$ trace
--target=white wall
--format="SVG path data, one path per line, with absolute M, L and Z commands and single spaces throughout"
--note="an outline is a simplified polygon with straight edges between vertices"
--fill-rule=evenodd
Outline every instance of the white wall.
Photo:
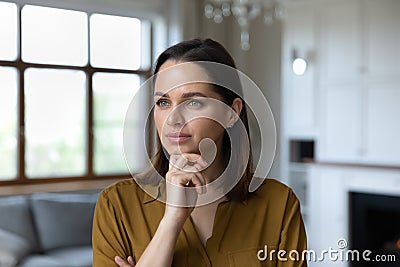
M 400 95 L 400 69 L 397 63 L 400 56 L 400 37 L 399 22 L 400 2 L 395 0 L 344 0 L 328 1 L 310 0 L 306 1 L 292 2 L 284 28 L 282 57 L 283 61 L 282 81 L 284 118 L 283 123 L 283 134 L 286 158 L 282 162 L 292 174 L 302 165 L 307 190 L 306 195 L 306 221 L 308 228 L 309 247 L 318 251 L 332 247 L 337 248 L 336 243 L 339 238 L 344 238 L 351 243 L 349 204 L 348 195 L 351 191 L 399 196 L 400 172 L 399 141 L 400 124 L 398 99 Z M 288 140 L 297 139 L 312 139 L 316 141 L 316 164 L 301 164 L 289 162 L 288 151 Z M 309 68 L 304 76 L 296 76 L 290 71 L 291 48 L 297 48 L 309 61 Z M 331 262 L 311 263 L 310 266 L 349 266 L 348 262 Z M 299 181 L 300 175 L 290 175 L 290 181 Z

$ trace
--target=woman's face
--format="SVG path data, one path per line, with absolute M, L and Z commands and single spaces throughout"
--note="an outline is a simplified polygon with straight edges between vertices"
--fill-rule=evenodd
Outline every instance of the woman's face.
M 174 154 L 191 153 L 200 154 L 199 149 L 200 141 L 206 138 L 211 139 L 215 144 L 218 151 L 222 148 L 222 142 L 224 134 L 224 127 L 228 122 L 228 116 L 230 108 L 223 104 L 221 96 L 212 90 L 211 84 L 205 83 L 194 83 L 179 85 L 173 88 L 165 88 L 164 83 L 157 78 L 155 86 L 154 97 L 155 104 L 154 113 L 154 117 L 158 135 L 161 141 L 163 146 L 169 154 Z M 180 74 L 183 78 L 189 76 L 188 72 L 191 71 L 190 76 L 194 71 L 183 68 L 178 68 L 168 78 L 180 80 Z M 161 67 L 159 73 L 167 68 L 174 67 L 177 63 L 171 60 L 167 60 Z

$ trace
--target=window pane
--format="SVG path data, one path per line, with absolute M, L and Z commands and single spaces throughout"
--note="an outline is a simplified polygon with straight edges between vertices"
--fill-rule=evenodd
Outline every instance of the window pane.
M 86 128 L 86 77 L 84 73 L 79 71 L 40 69 L 34 69 L 30 68 L 25 73 L 25 104 L 26 154 L 26 175 L 31 178 L 39 177 L 84 175 L 86 171 L 86 140 L 85 136 Z
M 27 62 L 71 65 L 82 66 L 87 64 L 88 58 L 87 52 L 88 38 L 87 14 L 81 12 L 36 6 L 27 5 L 22 8 L 22 59 Z
M 0 67 L 0 180 L 4 180 L 16 178 L 17 172 L 17 106 L 18 92 L 17 94 L 18 86 L 18 74 L 16 68 Z
M 16 4 L 12 3 L 0 2 L 0 60 L 15 60 L 17 56 L 17 48 L 18 50 L 17 41 L 17 8 Z
M 96 73 L 93 78 L 94 96 L 94 171 L 99 174 L 110 173 L 128 173 L 123 154 L 123 125 L 127 109 L 135 93 L 140 86 L 140 79 L 138 75 L 130 74 L 122 74 Z
M 90 49 L 91 65 L 95 67 L 130 69 L 137 69 L 140 67 L 141 49 L 141 24 L 140 20 L 133 18 L 96 14 L 93 14 L 90 18 Z

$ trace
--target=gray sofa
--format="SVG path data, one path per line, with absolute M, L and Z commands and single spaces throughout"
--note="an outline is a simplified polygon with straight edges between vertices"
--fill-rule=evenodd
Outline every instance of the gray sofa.
M 0 197 L 0 267 L 14 266 L 23 267 L 87 267 L 92 266 L 92 259 L 91 236 L 93 214 L 99 191 L 89 191 L 91 192 L 55 193 L 38 193 L 27 195 Z

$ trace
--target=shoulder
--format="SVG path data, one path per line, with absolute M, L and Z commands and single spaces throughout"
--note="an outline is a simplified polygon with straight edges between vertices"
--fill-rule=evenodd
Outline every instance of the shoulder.
M 136 183 L 133 179 L 125 179 L 127 180 L 122 180 L 110 185 L 103 190 L 102 191 L 100 195 L 106 198 L 112 198 L 116 195 L 124 194 L 128 192 L 128 193 L 132 194 L 132 193 L 137 191 L 137 187 L 138 187 Z
M 265 198 L 280 198 L 285 197 L 291 194 L 293 194 L 292 189 L 283 183 L 275 179 L 269 178 L 265 178 L 263 182 L 260 186 L 255 192 L 256 194 Z
M 267 205 L 271 203 L 276 207 L 281 205 L 283 209 L 287 205 L 291 206 L 295 205 L 299 205 L 299 202 L 296 196 L 293 192 L 291 188 L 279 181 L 271 178 L 265 178 L 263 182 L 258 189 L 254 192 L 249 199 L 259 203 L 264 203 Z
M 141 184 L 140 186 L 134 178 L 130 178 L 125 180 L 119 181 L 109 186 L 103 190 L 100 194 L 98 201 L 106 201 L 113 205 L 120 205 L 124 206 L 128 205 L 130 207 L 133 205 L 138 206 L 156 200 L 160 189 L 160 185 Z
M 98 202 L 106 202 L 110 205 L 115 207 L 120 206 L 125 206 L 125 203 L 140 203 L 143 199 L 145 194 L 141 188 L 137 184 L 134 179 L 130 179 L 122 180 L 115 183 L 109 186 L 102 191 L 99 196 Z

